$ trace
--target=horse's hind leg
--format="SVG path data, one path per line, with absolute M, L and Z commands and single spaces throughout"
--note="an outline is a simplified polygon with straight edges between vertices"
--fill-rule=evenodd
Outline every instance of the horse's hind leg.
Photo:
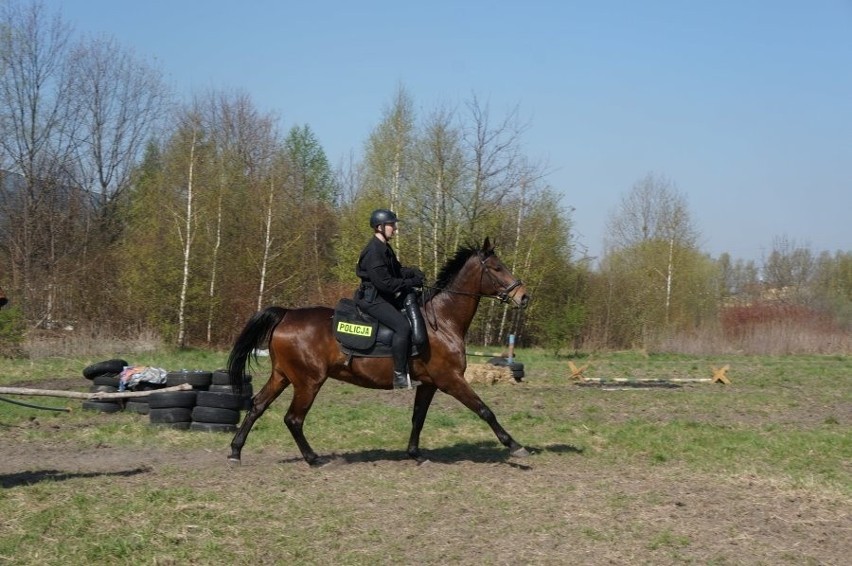
M 231 443 L 231 453 L 229 457 L 229 461 L 239 464 L 241 457 L 241 451 L 246 441 L 247 437 L 255 422 L 265 411 L 269 406 L 283 391 L 290 383 L 286 376 L 278 374 L 273 370 L 272 374 L 267 382 L 259 392 L 252 398 L 252 407 L 247 413 L 241 425 Z

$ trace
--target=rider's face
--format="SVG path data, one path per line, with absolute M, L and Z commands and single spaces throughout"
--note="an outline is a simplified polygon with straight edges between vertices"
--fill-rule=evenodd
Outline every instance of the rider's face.
M 383 225 L 382 229 L 382 233 L 387 240 L 391 239 L 398 230 L 397 223 L 388 223 Z

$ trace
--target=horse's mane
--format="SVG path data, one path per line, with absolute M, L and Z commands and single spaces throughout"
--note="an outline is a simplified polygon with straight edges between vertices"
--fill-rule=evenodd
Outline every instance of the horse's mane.
M 454 256 L 447 260 L 439 272 L 435 284 L 429 290 L 424 299 L 429 300 L 435 295 L 445 288 L 450 285 L 454 278 L 472 255 L 476 254 L 479 251 L 474 247 L 461 247 L 455 252 Z

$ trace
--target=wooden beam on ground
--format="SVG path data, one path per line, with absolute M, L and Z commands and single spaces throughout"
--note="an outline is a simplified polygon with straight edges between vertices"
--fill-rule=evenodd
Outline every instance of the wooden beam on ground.
M 583 377 L 581 381 L 590 382 L 597 382 L 601 383 L 608 382 L 618 383 L 631 382 L 656 382 L 665 381 L 678 383 L 711 382 L 711 378 L 625 378 L 621 377 L 613 378 L 593 378 Z
M 187 383 L 155 390 L 134 392 L 117 392 L 113 393 L 101 392 L 80 392 L 56 390 L 49 390 L 29 388 L 0 387 L 0 394 L 32 396 L 45 396 L 82 399 L 87 400 L 115 399 L 145 397 L 153 393 L 162 392 L 188 390 L 192 390 L 192 385 Z
M 466 352 L 467 357 L 468 356 L 493 357 L 498 357 L 507 358 L 508 354 L 504 352 L 497 352 L 491 353 L 476 351 L 471 352 Z

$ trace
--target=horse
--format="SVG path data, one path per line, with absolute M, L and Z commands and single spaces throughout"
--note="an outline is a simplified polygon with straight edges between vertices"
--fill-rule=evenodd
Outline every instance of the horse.
M 236 340 L 228 358 L 228 371 L 232 388 L 239 395 L 244 382 L 246 366 L 258 348 L 268 348 L 272 369 L 269 379 L 252 400 L 251 406 L 232 440 L 229 462 L 240 464 L 242 450 L 252 426 L 270 405 L 289 385 L 293 386 L 292 400 L 283 420 L 309 467 L 325 464 L 328 460 L 317 455 L 303 434 L 303 423 L 321 387 L 328 377 L 366 388 L 392 389 L 392 362 L 390 358 L 354 357 L 344 354 L 333 333 L 333 308 L 317 306 L 288 309 L 277 306 L 271 306 L 252 315 Z M 465 337 L 482 297 L 490 297 L 523 309 L 530 300 L 525 287 L 496 255 L 487 237 L 481 247 L 461 247 L 439 272 L 435 285 L 427 289 L 420 307 L 428 322 L 428 340 L 417 357 L 410 358 L 409 370 L 412 378 L 422 382 L 416 388 L 407 456 L 423 462 L 419 446 L 420 434 L 430 405 L 437 390 L 452 396 L 484 420 L 513 457 L 527 457 L 530 453 L 499 424 L 494 414 L 464 379 L 466 364 Z
M 7 298 L 4 290 L 0 286 L 0 309 L 8 303 L 8 299 Z

